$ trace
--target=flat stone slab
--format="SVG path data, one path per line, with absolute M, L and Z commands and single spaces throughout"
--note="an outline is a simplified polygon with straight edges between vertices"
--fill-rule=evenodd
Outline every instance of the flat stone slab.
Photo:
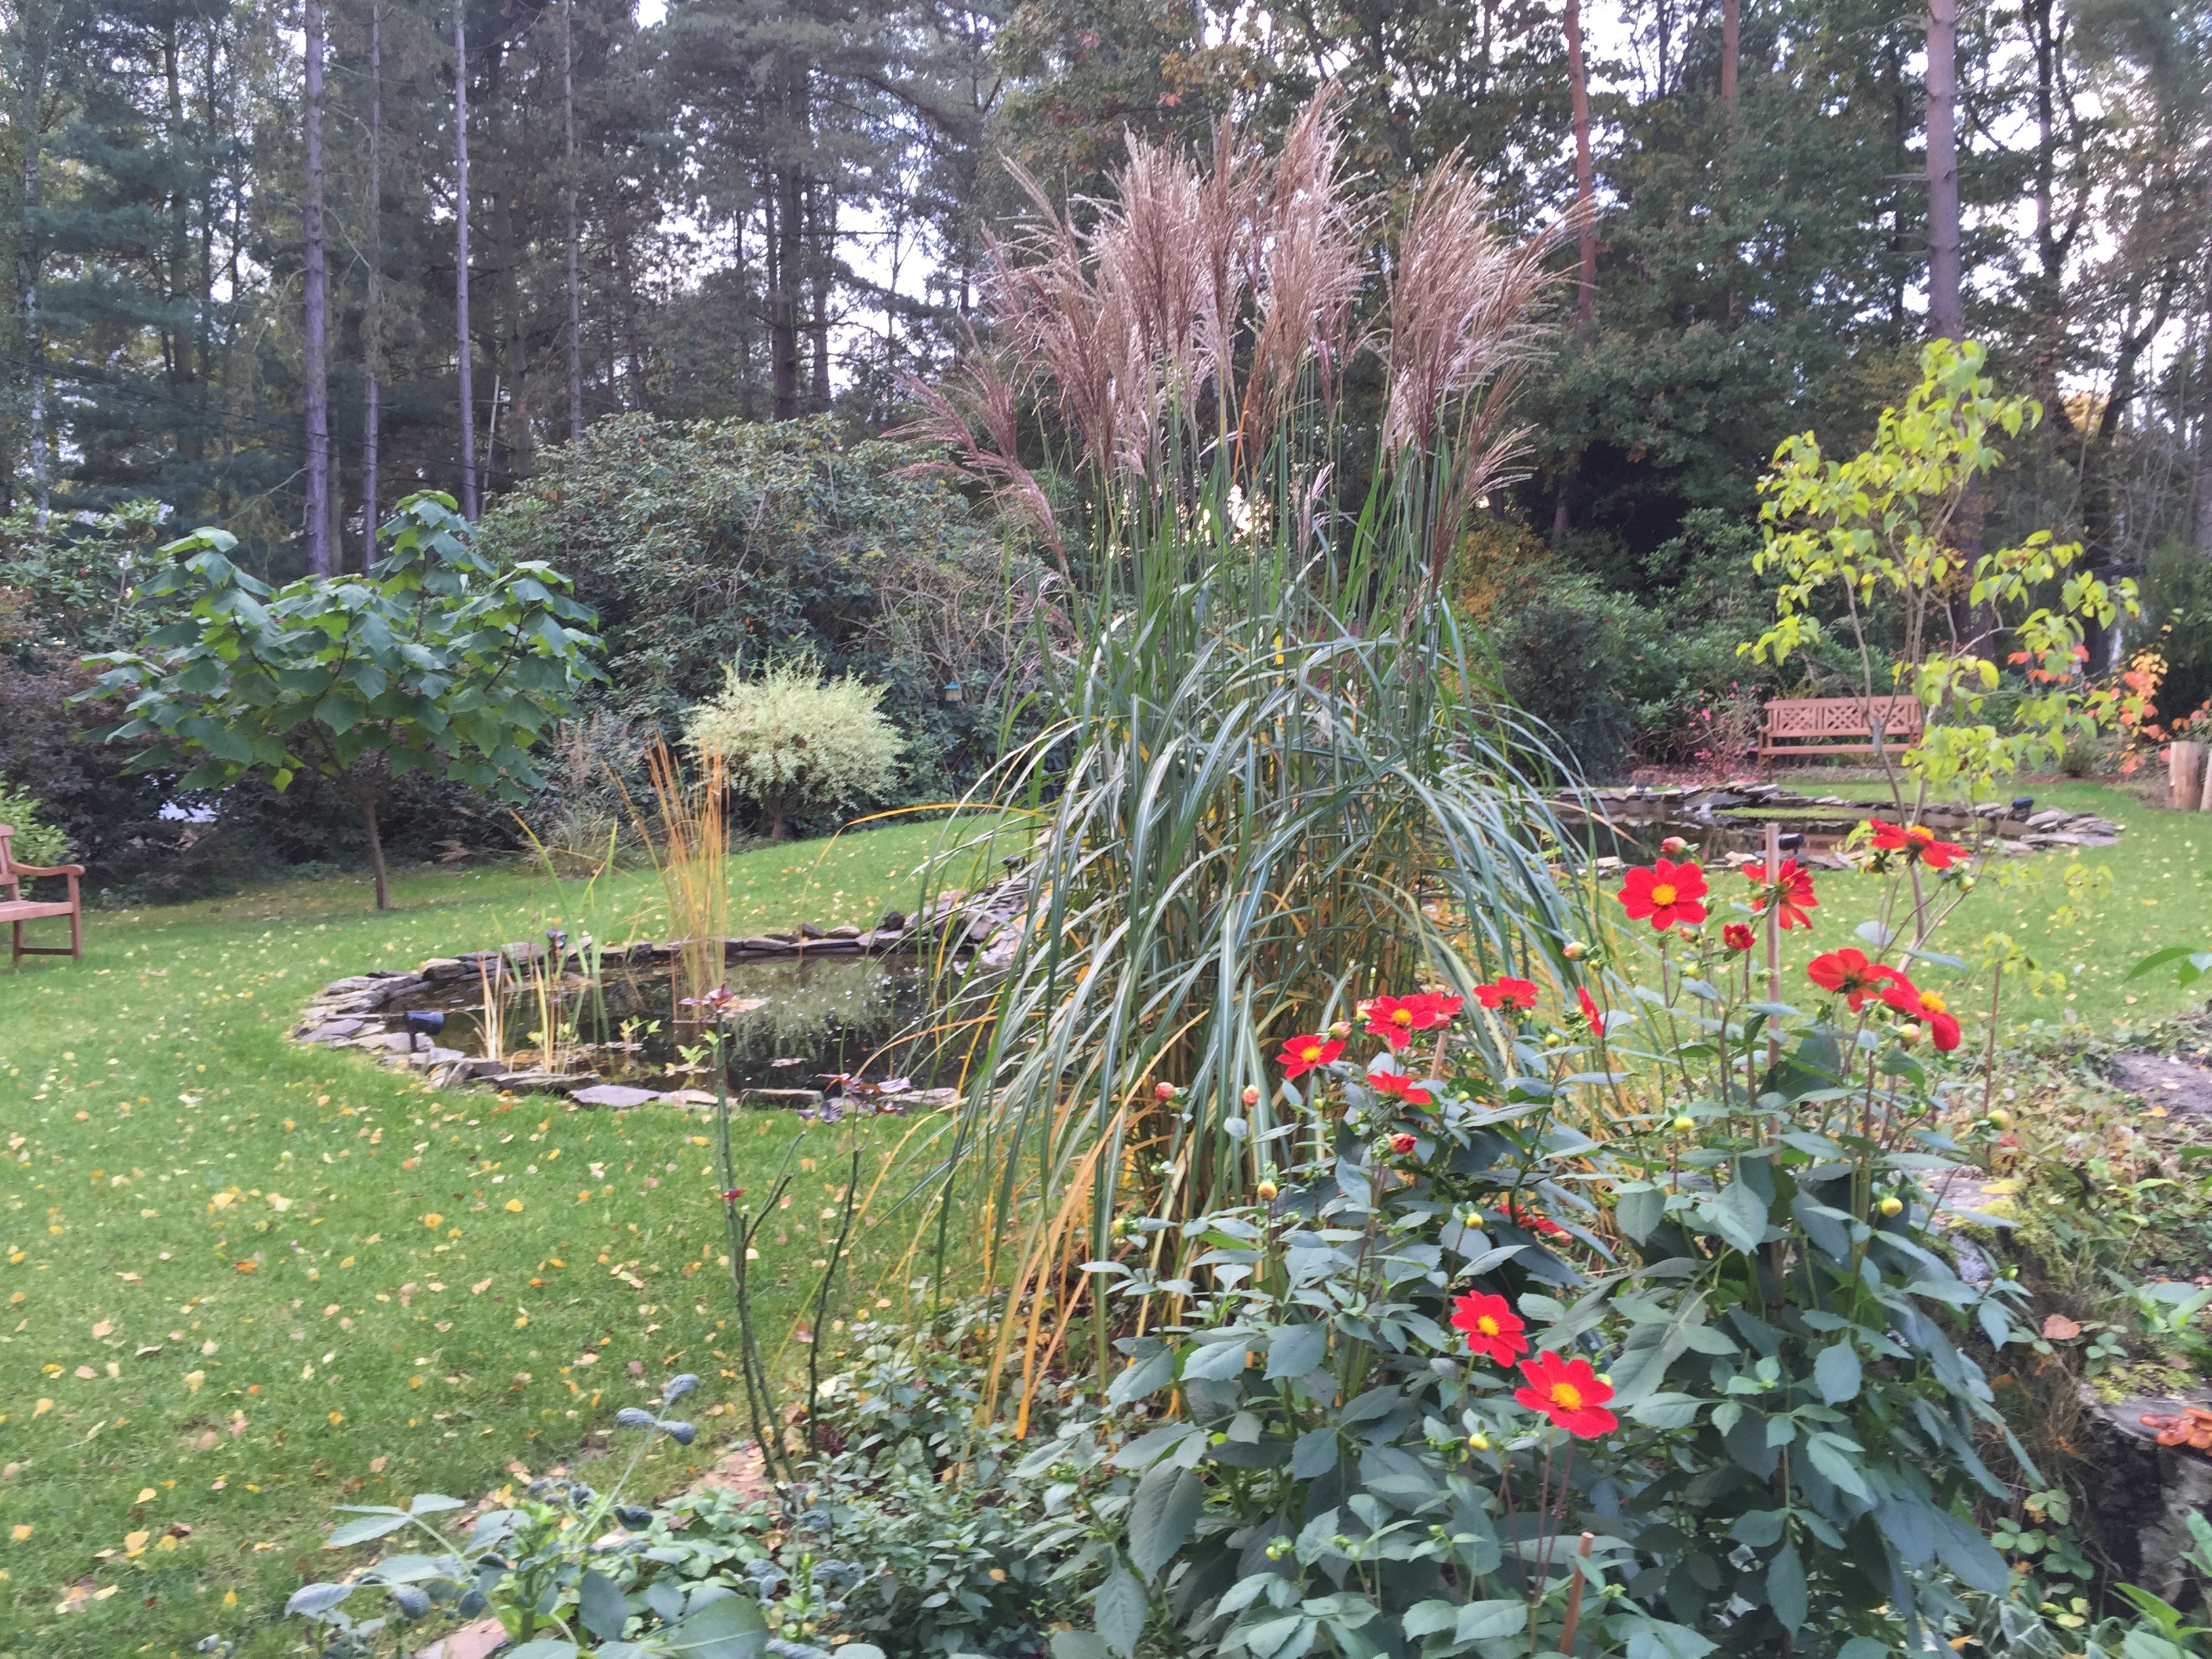
M 2142 1099 L 2147 1105 L 2162 1106 L 2170 1115 L 2212 1117 L 2212 1072 L 2191 1062 L 2146 1052 L 2130 1052 L 2117 1055 L 2111 1063 L 2112 1076 L 2120 1087 Z
M 602 1084 L 575 1091 L 570 1097 L 579 1104 L 606 1107 L 619 1109 L 627 1109 L 658 1102 L 662 1097 L 658 1091 L 614 1084 Z
M 317 1025 L 301 1033 L 298 1038 L 301 1042 L 312 1044 L 339 1042 L 356 1036 L 367 1029 L 371 1022 L 357 1018 L 343 1018 Z
M 811 1089 L 755 1089 L 744 1090 L 739 1098 L 740 1105 L 773 1109 L 815 1109 L 820 1107 L 823 1099 L 823 1091 Z

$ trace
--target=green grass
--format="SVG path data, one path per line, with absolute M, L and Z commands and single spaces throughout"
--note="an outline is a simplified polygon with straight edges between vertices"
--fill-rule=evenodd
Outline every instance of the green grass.
M 643 1473 L 647 1489 L 672 1490 L 742 1433 L 720 1216 L 702 1121 L 658 1108 L 617 1116 L 546 1097 L 429 1091 L 356 1054 L 303 1050 L 285 1037 L 307 995 L 335 976 L 535 935 L 554 922 L 611 939 L 659 936 L 665 925 L 651 872 L 569 884 L 512 868 L 403 874 L 392 914 L 374 914 L 365 879 L 327 879 L 265 888 L 219 902 L 90 916 L 84 961 L 33 957 L 0 987 L 0 1656 L 179 1654 L 217 1632 L 254 1656 L 293 1650 L 280 1608 L 299 1582 L 331 1571 L 317 1549 L 331 1505 L 437 1490 L 473 1498 L 517 1462 L 542 1472 L 678 1369 L 701 1372 L 702 1439 L 688 1453 L 668 1444 Z M 913 907 L 916 868 L 942 831 L 919 823 L 732 858 L 733 929 L 873 919 L 889 904 Z M 787 1330 L 813 1284 L 852 1146 L 874 1168 L 907 1127 L 894 1120 L 814 1128 L 787 1214 L 769 1223 L 758 1268 L 770 1333 Z M 782 1115 L 739 1126 L 751 1184 L 761 1188 L 800 1126 Z M 874 1304 L 890 1252 L 870 1249 L 838 1292 L 833 1329 Z
M 302 1001 L 328 978 L 567 927 L 617 939 L 665 931 L 650 872 L 568 884 L 513 868 L 403 874 L 394 914 L 374 915 L 364 880 L 286 884 L 204 904 L 93 915 L 84 962 L 33 958 L 0 987 L 0 1656 L 177 1655 L 218 1632 L 255 1656 L 291 1650 L 278 1610 L 298 1582 L 331 1570 L 317 1549 L 330 1505 L 439 1490 L 473 1498 L 519 1462 L 535 1473 L 567 1456 L 675 1369 L 702 1373 L 701 1443 L 656 1455 L 643 1484 L 667 1491 L 740 1434 L 719 1218 L 699 1123 L 659 1109 L 623 1115 L 569 1110 L 550 1098 L 431 1094 L 355 1054 L 303 1051 L 283 1037 Z M 2063 994 L 2008 996 L 2006 1018 L 2142 1025 L 2199 1001 L 2162 976 L 2124 987 L 2126 969 L 2159 945 L 2212 939 L 2212 817 L 2156 811 L 2118 789 L 2068 783 L 2035 787 L 2039 803 L 2099 811 L 2128 826 L 2119 847 L 2015 862 L 1980 886 L 1938 942 L 1964 957 L 1985 932 L 2007 931 L 2069 981 Z M 914 899 L 914 870 L 939 838 L 937 826 L 909 823 L 830 842 L 762 849 L 732 859 L 734 930 L 872 916 Z M 787 1218 L 770 1224 L 762 1270 L 773 1329 L 798 1316 L 852 1145 L 878 1162 L 908 1126 L 894 1121 L 817 1129 Z M 832 1312 L 847 1320 L 900 1293 L 889 1248 L 868 1250 Z M 1826 876 L 1811 947 L 1833 948 L 1864 914 L 1849 876 Z M 781 1158 L 797 1126 L 782 1116 L 741 1126 L 758 1176 Z M 2061 879 L 2069 862 L 2112 877 L 2103 889 L 2070 897 Z M 1986 981 L 1969 981 L 1953 999 L 1975 1039 Z M 192 1530 L 171 1551 L 157 1541 L 178 1522 Z
M 2001 1006 L 2001 1024 L 2082 1023 L 2108 1038 L 2115 1027 L 2141 1028 L 2204 1004 L 2204 991 L 2177 989 L 2169 971 L 2124 984 L 2125 975 L 2146 955 L 2166 945 L 2212 942 L 2212 816 L 2152 808 L 2135 792 L 2096 783 L 2039 781 L 2020 786 L 2038 805 L 2099 814 L 2124 826 L 2118 845 L 1997 860 L 1978 880 L 1976 890 L 1947 921 L 1930 946 L 1978 964 L 1978 943 L 1992 933 L 2005 933 L 2034 958 L 2039 969 L 2067 975 L 2066 990 L 2032 995 L 2017 975 L 2008 978 Z M 1850 930 L 1874 914 L 1877 884 L 1872 878 L 1838 872 L 1815 875 L 1820 902 L 1812 932 L 1789 934 L 1789 975 L 1802 987 L 1802 963 L 1815 952 L 1858 942 Z M 1986 1028 L 1990 979 L 1978 966 L 1966 975 L 1923 963 L 1911 969 L 1922 988 L 1941 990 L 1967 1028 L 1967 1042 L 1978 1046 Z M 1837 781 L 1806 793 L 1864 793 L 1861 780 Z M 1715 892 L 1724 900 L 1736 896 L 1736 884 L 1715 878 Z M 1723 904 L 1715 919 L 1736 920 L 1735 910 Z

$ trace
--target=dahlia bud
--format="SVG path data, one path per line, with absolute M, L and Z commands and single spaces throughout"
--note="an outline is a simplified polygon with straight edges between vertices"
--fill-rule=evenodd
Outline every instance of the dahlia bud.
M 1564 945 L 1562 954 L 1570 962 L 1578 962 L 1583 959 L 1588 953 L 1588 945 L 1578 940 L 1570 940 Z
M 1390 1143 L 1393 1152 L 1401 1156 L 1409 1155 L 1415 1152 L 1418 1143 L 1416 1137 L 1410 1133 L 1401 1133 L 1392 1136 Z
M 1352 1034 L 1352 1027 L 1350 1022 L 1340 1020 L 1332 1023 L 1328 1029 L 1332 1037 L 1340 1041 L 1347 1040 Z
M 1916 1046 L 1921 1040 L 1923 1034 L 1922 1028 L 1917 1024 L 1909 1022 L 1900 1025 L 1896 1031 L 1897 1039 L 1901 1045 L 1909 1048 Z
M 1659 848 L 1661 853 L 1670 858 L 1678 857 L 1688 850 L 1688 844 L 1685 839 L 1678 836 L 1668 836 L 1662 840 Z
M 1894 1218 L 1902 1213 L 1905 1207 L 1904 1201 L 1893 1194 L 1884 1196 L 1879 1202 L 1877 1207 L 1880 1213 L 1885 1218 Z
M 1262 1180 L 1257 1183 L 1255 1190 L 1261 1201 L 1271 1203 L 1278 1198 L 1279 1189 L 1276 1183 L 1271 1180 Z
M 1177 1091 L 1176 1086 L 1172 1083 L 1163 1081 L 1156 1084 L 1153 1092 L 1157 1100 L 1164 1103 L 1173 1101 Z
M 1999 1130 L 2008 1130 L 2011 1127 L 2012 1121 L 2011 1115 L 2006 1109 L 2000 1108 L 1990 1111 L 1988 1115 L 1990 1122 Z
M 1295 1548 L 1294 1540 L 1288 1536 L 1278 1536 L 1268 1544 L 1266 1552 L 1267 1559 L 1273 1561 L 1279 1561 L 1290 1556 Z
M 1687 1133 L 1696 1129 L 1696 1120 L 1688 1114 L 1676 1115 L 1672 1121 L 1672 1127 L 1676 1132 Z
M 1261 1091 L 1257 1085 L 1248 1085 L 1242 1091 L 1242 1103 L 1248 1109 L 1256 1107 L 1261 1102 Z
M 1482 1432 L 1478 1431 L 1470 1434 L 1467 1438 L 1466 1444 L 1470 1451 L 1480 1453 L 1489 1450 L 1493 1444 L 1489 1437 Z

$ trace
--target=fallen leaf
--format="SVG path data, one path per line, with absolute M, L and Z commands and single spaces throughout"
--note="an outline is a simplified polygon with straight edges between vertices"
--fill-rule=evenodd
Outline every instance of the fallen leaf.
M 135 1530 L 126 1534 L 125 1540 L 125 1550 L 126 1556 L 134 1556 L 143 1553 L 151 1535 L 150 1530 Z
M 138 1493 L 134 1502 L 143 1504 L 153 1501 L 158 1497 L 155 1488 L 149 1486 L 142 1489 Z
M 91 1334 L 95 1339 L 103 1339 L 112 1333 L 114 1327 L 111 1322 L 102 1321 L 92 1326 Z
M 370 1461 L 368 1467 L 371 1474 L 381 1474 L 388 1463 L 388 1456 L 380 1455 Z
M 2055 1313 L 2047 1316 L 2041 1327 L 2041 1334 L 2045 1340 L 2069 1340 L 2081 1335 L 2082 1331 L 2081 1325 L 2063 1315 Z
M 184 1379 L 189 1394 L 196 1394 L 205 1381 L 205 1372 L 196 1370 L 186 1374 Z
M 33 1535 L 34 1528 L 31 1524 L 17 1524 L 11 1528 L 10 1535 L 12 1541 L 20 1542 L 27 1540 Z

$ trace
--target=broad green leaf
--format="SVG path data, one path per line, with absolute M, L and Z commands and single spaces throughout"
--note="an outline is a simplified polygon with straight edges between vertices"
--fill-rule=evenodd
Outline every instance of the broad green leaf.
M 1519 1599 L 1492 1599 L 1469 1602 L 1459 1609 L 1455 1633 L 1456 1641 L 1466 1643 L 1516 1636 L 1528 1627 L 1528 1605 Z
M 1093 1595 L 1097 1633 L 1105 1644 L 1125 1659 L 1129 1659 L 1141 1637 L 1149 1613 L 1149 1600 L 1141 1583 L 1117 1560 Z
M 1845 1339 L 1822 1350 L 1814 1364 L 1814 1380 L 1825 1403 L 1832 1406 L 1844 1403 L 1857 1396 L 1862 1382 L 1862 1366 L 1854 1346 Z
M 1191 1534 L 1204 1504 L 1204 1486 L 1190 1471 L 1165 1462 L 1152 1469 L 1140 1481 L 1130 1504 L 1127 1520 L 1129 1557 L 1148 1580 L 1170 1559 Z

